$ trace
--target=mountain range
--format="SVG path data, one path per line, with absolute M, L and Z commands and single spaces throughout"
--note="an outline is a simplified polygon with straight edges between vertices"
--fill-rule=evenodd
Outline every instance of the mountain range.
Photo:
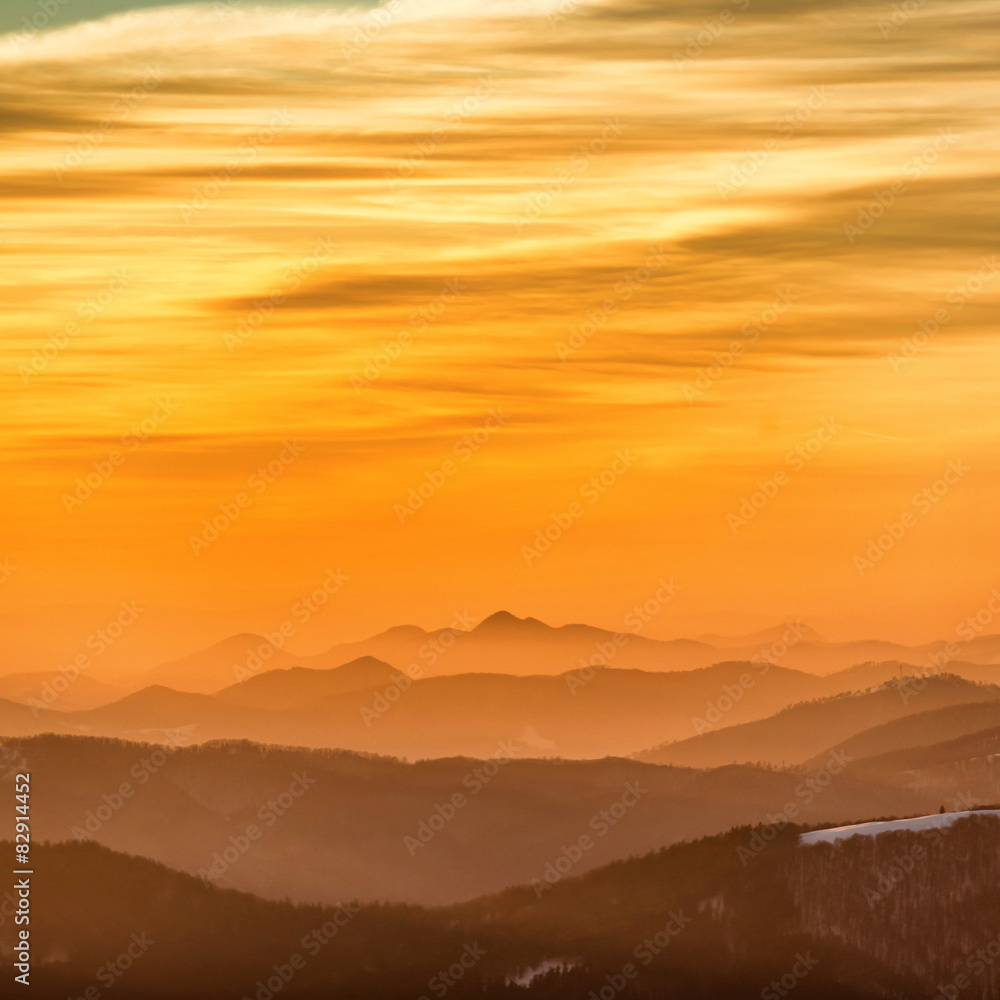
M 972 703 L 985 703 L 975 713 L 983 722 L 982 728 L 1000 723 L 1000 687 L 970 682 L 952 675 L 945 675 L 922 680 L 919 693 L 913 687 L 913 679 L 893 680 L 865 692 L 839 694 L 791 706 L 768 718 L 706 731 L 685 740 L 666 743 L 636 755 L 639 760 L 701 768 L 753 761 L 782 766 L 804 763 L 836 743 L 860 753 L 866 748 L 858 734 L 908 716 L 920 715 L 925 718 L 937 709 L 960 705 L 954 716 L 963 720 Z
M 900 673 L 900 664 L 865 664 L 825 678 L 768 664 L 728 662 L 688 671 L 656 672 L 610 668 L 552 676 L 473 674 L 412 679 L 383 661 L 366 657 L 326 671 L 300 667 L 267 671 L 211 695 L 181 692 L 157 684 L 91 710 L 60 711 L 58 699 L 49 710 L 0 700 L 0 731 L 13 737 L 48 732 L 167 742 L 181 729 L 188 740 L 247 739 L 262 743 L 357 750 L 410 758 L 491 755 L 500 741 L 513 740 L 531 755 L 583 758 L 633 754 L 650 747 L 644 759 L 698 766 L 753 760 L 777 762 L 798 760 L 872 725 L 943 704 L 1000 698 L 1000 688 L 954 677 L 911 678 L 874 696 L 857 694 L 858 702 L 804 710 L 756 729 L 732 731 L 734 726 L 764 719 L 799 701 L 858 692 L 858 687 L 884 686 Z M 803 713 L 840 714 L 844 725 L 825 741 L 781 750 Z M 973 674 L 992 673 L 996 668 L 957 665 Z M 926 685 L 919 695 L 906 696 L 913 685 Z M 851 728 L 854 708 L 861 723 Z M 758 742 L 769 732 L 770 743 Z
M 557 675 L 595 665 L 651 671 L 680 671 L 709 667 L 721 661 L 753 661 L 767 658 L 789 669 L 815 674 L 830 674 L 862 663 L 894 661 L 917 668 L 938 668 L 953 661 L 982 665 L 1000 664 L 1000 635 L 974 635 L 957 642 L 939 641 L 913 646 L 878 640 L 828 642 L 806 624 L 791 621 L 757 633 L 732 637 L 705 635 L 697 639 L 658 640 L 641 635 L 649 616 L 639 607 L 624 618 L 620 632 L 578 623 L 554 627 L 533 618 L 519 618 L 502 610 L 476 624 L 462 617 L 446 628 L 428 630 L 412 625 L 397 626 L 362 641 L 337 644 L 321 654 L 308 656 L 293 654 L 286 647 L 288 640 L 280 629 L 267 635 L 240 634 L 141 674 L 117 678 L 116 683 L 133 689 L 156 684 L 194 693 L 211 693 L 270 669 L 297 666 L 327 670 L 364 657 L 374 657 L 415 678 L 478 672 L 520 675 Z
M 947 704 L 968 683 L 942 677 L 939 694 L 929 686 L 921 712 L 847 735 L 840 712 L 807 716 L 813 740 L 833 737 L 822 753 L 793 768 L 745 764 L 700 769 L 610 757 L 599 760 L 540 760 L 514 740 L 499 741 L 490 755 L 477 759 L 459 757 L 409 762 L 354 752 L 275 747 L 238 740 L 184 745 L 184 730 L 174 730 L 174 741 L 160 746 L 94 737 L 48 735 L 4 741 L 3 753 L 34 776 L 35 835 L 52 840 L 93 839 L 110 848 L 153 858 L 178 869 L 266 897 L 325 903 L 345 898 L 441 904 L 468 898 L 536 877 L 547 859 L 557 858 L 582 835 L 602 831 L 576 865 L 578 871 L 684 840 L 781 817 L 783 822 L 838 823 L 887 811 L 902 815 L 1000 802 L 1000 768 L 994 764 L 1000 721 L 1000 700 Z M 858 727 L 879 716 L 884 692 L 870 693 L 871 707 L 854 717 Z M 13 819 L 0 813 L 0 836 L 11 834 Z M 948 734 L 943 743 L 928 745 L 933 734 Z M 766 721 L 783 727 L 785 711 Z M 613 823 L 601 814 L 610 810 L 620 814 Z

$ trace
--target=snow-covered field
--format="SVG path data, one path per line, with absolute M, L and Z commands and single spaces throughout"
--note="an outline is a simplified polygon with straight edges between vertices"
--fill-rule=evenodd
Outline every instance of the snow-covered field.
M 992 816 L 1000 819 L 1000 810 L 976 810 L 941 814 L 934 814 L 901 820 L 865 823 L 804 833 L 800 837 L 800 844 L 806 845 L 824 842 L 831 843 L 858 835 L 863 836 L 876 836 L 882 833 L 898 830 L 920 831 L 937 828 L 948 827 L 958 819 L 970 816 Z

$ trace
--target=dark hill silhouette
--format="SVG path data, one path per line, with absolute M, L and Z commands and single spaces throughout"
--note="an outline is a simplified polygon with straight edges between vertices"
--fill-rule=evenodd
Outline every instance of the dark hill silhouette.
M 445 988 L 439 975 L 467 955 L 446 992 L 462 1000 L 578 1000 L 592 993 L 681 1000 L 726 1000 L 781 996 L 770 984 L 809 1000 L 931 997 L 964 970 L 969 997 L 995 997 L 993 963 L 968 964 L 967 957 L 996 940 L 1000 927 L 998 823 L 993 817 L 960 818 L 933 839 L 906 831 L 806 847 L 798 845 L 799 828 L 785 828 L 745 865 L 740 854 L 766 831 L 746 828 L 611 865 L 579 878 L 565 877 L 540 894 L 528 885 L 447 909 L 383 906 L 298 907 L 217 889 L 160 865 L 88 844 L 59 843 L 35 848 L 36 868 L 47 875 L 35 883 L 32 934 L 60 961 L 36 961 L 32 976 L 37 996 L 76 996 L 95 981 L 95 973 L 131 945 L 135 956 L 120 979 L 110 978 L 119 1000 L 157 1000 L 182 994 L 194 1000 L 247 996 L 316 1000 L 320 997 L 373 997 L 408 1000 Z M 908 878 L 879 881 L 902 858 L 919 858 Z M 13 975 L 9 951 L 0 961 L 0 974 Z M 518 975 L 526 986 L 508 985 Z

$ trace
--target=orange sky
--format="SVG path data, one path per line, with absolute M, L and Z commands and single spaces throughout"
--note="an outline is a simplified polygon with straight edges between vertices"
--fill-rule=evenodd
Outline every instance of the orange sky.
M 380 13 L 311 7 L 168 7 L 40 33 L 24 46 L 0 46 L 3 331 L 2 510 L 2 670 L 55 665 L 128 600 L 149 609 L 108 661 L 141 666 L 241 630 L 266 630 L 337 567 L 351 579 L 297 640 L 303 653 L 403 622 L 443 626 L 459 610 L 481 617 L 501 607 L 558 623 L 580 619 L 612 628 L 667 575 L 684 589 L 647 635 L 736 631 L 796 615 L 833 637 L 864 634 L 916 640 L 948 634 L 997 587 L 997 198 L 997 3 L 929 4 L 890 31 L 891 7 L 735 1 L 729 5 L 396 0 Z M 869 568 L 857 558 L 894 521 L 905 529 Z M 547 551 L 530 558 L 539 530 L 569 523 Z M 773 497 L 739 523 L 761 480 Z M 210 541 L 203 521 L 240 515 Z M 399 515 L 424 482 L 424 506 Z M 97 489 L 73 491 L 91 473 Z

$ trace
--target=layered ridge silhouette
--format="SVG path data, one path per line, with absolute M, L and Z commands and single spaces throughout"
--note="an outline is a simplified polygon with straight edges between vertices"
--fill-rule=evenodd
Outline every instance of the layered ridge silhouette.
M 37 866 L 50 875 L 37 886 L 38 933 L 60 959 L 37 964 L 35 986 L 46 996 L 75 995 L 88 984 L 114 982 L 116 997 L 174 997 L 181 981 L 184 995 L 198 1000 L 223 996 L 316 998 L 323 996 L 414 998 L 445 987 L 455 997 L 571 999 L 624 984 L 640 994 L 676 1000 L 781 996 L 783 992 L 814 998 L 931 997 L 941 984 L 975 986 L 975 996 L 993 996 L 996 982 L 991 950 L 1000 935 L 1000 854 L 995 850 L 1000 824 L 993 815 L 972 816 L 928 834 L 904 829 L 874 837 L 862 835 L 835 844 L 799 845 L 800 827 L 786 827 L 746 861 L 745 851 L 765 830 L 749 827 L 598 869 L 581 878 L 568 876 L 541 890 L 529 885 L 446 909 L 359 905 L 346 900 L 336 907 L 297 907 L 218 889 L 150 861 L 115 853 L 94 844 L 55 844 L 37 848 Z M 914 859 L 910 871 L 890 880 L 902 858 Z M 128 975 L 114 980 L 123 955 L 129 955 Z
M 1000 770 L 990 758 L 1000 725 L 931 747 L 915 742 L 902 751 L 863 753 L 887 745 L 880 732 L 912 720 L 899 720 L 829 747 L 805 765 L 782 770 L 751 765 L 732 765 L 703 770 L 615 758 L 587 761 L 533 759 L 508 740 L 488 759 L 450 758 L 415 763 L 348 752 L 272 747 L 241 741 L 186 746 L 141 744 L 91 737 L 44 736 L 4 741 L 3 753 L 35 776 L 35 835 L 47 839 L 92 839 L 117 850 L 147 856 L 216 883 L 269 897 L 321 903 L 349 897 L 424 903 L 449 903 L 542 875 L 570 847 L 577 872 L 683 840 L 765 820 L 839 823 L 885 810 L 903 814 L 1000 802 Z M 963 714 L 965 726 L 975 728 L 998 716 L 1000 702 L 927 710 L 909 735 L 919 742 L 942 713 Z M 573 848 L 582 833 L 594 841 L 584 852 Z M 0 815 L 0 836 L 12 832 L 11 819 Z
M 695 639 L 656 640 L 640 634 L 644 624 L 642 617 L 627 615 L 620 632 L 578 623 L 554 627 L 533 618 L 519 618 L 507 612 L 498 612 L 475 625 L 463 622 L 448 628 L 429 630 L 410 625 L 397 626 L 366 640 L 338 644 L 320 655 L 304 656 L 289 653 L 281 635 L 240 634 L 175 661 L 160 666 L 128 682 L 140 685 L 158 684 L 199 693 L 211 693 L 267 669 L 296 666 L 329 669 L 362 657 L 373 657 L 421 677 L 480 672 L 554 675 L 596 664 L 651 671 L 674 671 L 704 668 L 724 660 L 749 661 L 768 656 L 789 669 L 818 674 L 834 673 L 862 663 L 895 661 L 913 667 L 938 669 L 953 661 L 987 666 L 1000 660 L 1000 635 L 977 635 L 956 644 L 945 640 L 914 646 L 876 640 L 828 642 L 807 625 L 792 621 L 749 635 L 729 637 L 710 635 Z

